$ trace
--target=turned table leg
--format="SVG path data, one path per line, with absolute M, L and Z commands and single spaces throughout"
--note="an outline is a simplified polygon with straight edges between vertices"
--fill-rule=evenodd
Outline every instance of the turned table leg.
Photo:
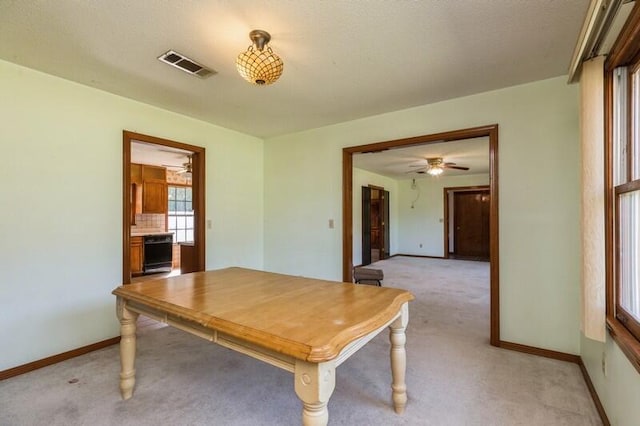
M 296 393 L 303 403 L 302 424 L 305 426 L 325 426 L 328 422 L 328 413 L 327 404 L 335 387 L 335 363 L 330 361 L 323 363 L 309 363 L 304 361 L 298 360 L 295 366 L 294 376 Z
M 391 349 L 390 353 L 391 359 L 392 383 L 392 397 L 395 411 L 399 414 L 403 413 L 407 402 L 407 389 L 405 381 L 406 365 L 406 352 L 405 347 L 406 337 L 405 330 L 408 323 L 408 304 L 406 303 L 402 306 L 400 316 L 390 324 L 390 335 Z
M 121 362 L 120 385 L 122 398 L 126 400 L 131 398 L 135 382 L 135 367 L 136 335 L 136 323 L 138 314 L 127 309 L 124 300 L 118 297 L 117 300 L 117 316 L 120 322 L 121 326 L 120 355 Z

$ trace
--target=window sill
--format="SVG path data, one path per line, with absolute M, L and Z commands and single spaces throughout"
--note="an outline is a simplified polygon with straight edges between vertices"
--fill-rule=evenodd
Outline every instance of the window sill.
M 640 374 L 640 343 L 616 318 L 608 317 L 607 320 L 607 328 L 610 334 L 615 341 L 634 367 Z

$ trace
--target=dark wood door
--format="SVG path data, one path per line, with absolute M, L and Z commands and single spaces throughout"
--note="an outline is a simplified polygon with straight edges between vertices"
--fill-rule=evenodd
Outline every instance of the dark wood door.
M 362 186 L 362 260 L 361 265 L 366 265 L 389 257 L 390 227 L 388 222 L 389 214 L 389 192 L 379 187 L 366 187 Z
M 489 259 L 489 211 L 490 197 L 489 190 L 479 190 L 475 191 L 454 192 L 454 248 L 453 253 L 459 257 L 465 257 Z
M 383 211 L 382 220 L 382 232 L 383 238 L 381 252 L 381 259 L 385 259 L 389 257 L 390 245 L 390 236 L 389 213 L 389 191 L 383 191 L 383 206 L 382 213 Z
M 361 265 L 367 265 L 371 263 L 371 188 L 362 186 L 362 191 L 362 258 Z

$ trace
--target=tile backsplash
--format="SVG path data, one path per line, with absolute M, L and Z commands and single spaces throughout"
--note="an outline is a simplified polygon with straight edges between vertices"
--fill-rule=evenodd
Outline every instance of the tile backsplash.
M 135 221 L 136 225 L 131 225 L 131 231 L 134 232 L 148 231 L 151 232 L 162 232 L 166 231 L 166 216 L 163 214 L 136 214 Z
M 191 186 L 192 182 L 192 181 L 191 177 L 186 178 L 185 174 L 180 174 L 175 171 L 171 170 L 167 170 L 166 173 L 166 179 L 168 184 L 179 184 L 184 185 Z

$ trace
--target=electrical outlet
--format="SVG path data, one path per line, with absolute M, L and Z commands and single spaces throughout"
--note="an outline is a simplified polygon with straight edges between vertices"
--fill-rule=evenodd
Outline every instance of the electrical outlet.
M 608 374 L 607 367 L 606 356 L 606 352 L 603 351 L 602 356 L 602 372 L 605 377 L 607 377 L 607 372 Z
M 419 248 L 422 248 L 423 246 L 423 245 L 421 242 L 419 245 Z
M 212 229 L 212 221 L 213 220 L 209 219 L 207 221 L 207 229 Z
M 329 219 L 329 227 L 330 229 L 334 229 L 334 221 L 333 219 Z

